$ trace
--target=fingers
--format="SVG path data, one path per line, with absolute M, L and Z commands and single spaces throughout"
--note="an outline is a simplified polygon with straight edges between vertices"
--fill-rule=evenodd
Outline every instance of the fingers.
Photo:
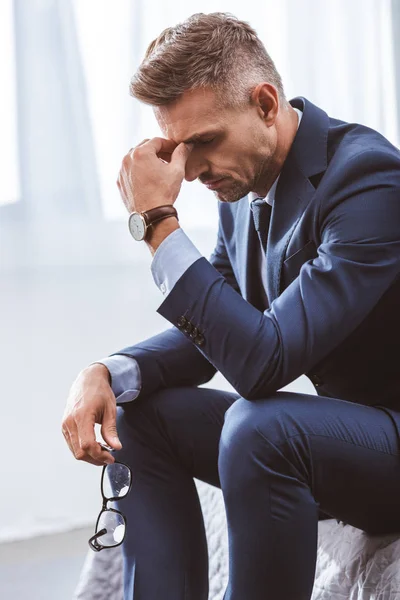
M 186 144 L 182 143 L 177 146 L 172 155 L 171 160 L 171 164 L 184 168 L 188 158 L 193 148 L 194 144 Z
M 171 153 L 161 152 L 160 152 L 157 154 L 159 158 L 168 163 L 170 163 L 172 155 Z
M 116 408 L 110 404 L 106 407 L 103 418 L 102 423 L 101 430 L 101 434 L 104 439 L 109 446 L 116 450 L 119 450 L 123 447 L 118 437 L 116 425 Z
M 153 153 L 157 154 L 157 157 L 168 163 L 172 163 L 175 162 L 180 165 L 181 163 L 185 164 L 194 146 L 193 144 L 186 144 L 182 143 L 178 144 L 172 140 L 159 137 L 151 139 L 147 139 L 143 141 L 134 148 L 129 151 L 129 157 L 133 160 L 135 151 L 139 148 L 143 148 L 143 150 L 149 150 Z
M 139 148 L 150 152 L 157 155 L 164 160 L 168 162 L 170 161 L 171 156 L 177 145 L 173 140 L 168 139 L 159 137 L 157 137 L 150 139 L 146 139 L 134 147 L 129 150 L 128 154 L 130 157 L 132 159 Z
M 104 418 L 108 431 L 114 431 L 114 437 L 117 437 L 116 430 L 116 399 L 110 385 L 109 372 L 105 367 L 94 364 L 80 373 L 71 387 L 62 423 L 62 432 L 69 448 L 76 459 L 85 461 L 95 465 L 112 464 L 115 460 L 111 453 L 103 450 L 95 435 L 95 423 L 102 423 Z M 110 439 L 108 443 L 112 448 L 119 449 L 122 445 Z
M 162 153 L 172 154 L 177 146 L 176 142 L 172 140 L 160 137 L 156 137 L 149 140 L 145 140 L 145 142 L 141 142 L 143 143 L 138 146 L 141 146 L 145 144 L 147 148 L 157 154 Z
M 69 448 L 72 454 L 74 454 L 73 448 L 70 439 L 70 435 L 66 425 L 63 424 L 62 429 L 62 433 Z
M 99 466 L 115 462 L 114 456 L 103 449 L 95 437 L 95 417 L 82 408 L 75 408 L 64 420 L 62 426 L 62 432 L 69 448 L 75 458 L 80 461 L 84 461 Z M 118 445 L 114 443 L 112 447 L 118 449 Z M 119 447 L 122 447 L 120 443 Z
M 94 461 L 100 464 L 108 463 L 109 464 L 114 462 L 114 458 L 110 453 L 103 450 L 100 444 L 95 437 L 95 417 L 86 413 L 75 417 L 79 436 L 79 442 L 78 447 L 75 453 L 76 460 Z
M 98 460 L 82 453 L 80 453 L 79 445 L 77 441 L 79 436 L 71 436 L 69 431 L 65 424 L 63 423 L 62 432 L 69 448 L 74 457 L 78 460 L 83 460 L 87 462 L 96 466 L 104 466 L 104 464 L 110 464 L 115 461 L 112 455 L 101 450 L 101 445 L 97 443 L 100 449 L 100 459 Z M 74 439 L 74 442 L 71 440 Z
M 160 137 L 156 137 L 151 139 L 146 139 L 129 150 L 128 155 L 133 160 L 135 152 L 140 148 L 142 148 L 150 151 L 166 162 L 170 164 L 173 154 L 179 149 L 177 156 L 181 157 L 181 160 L 188 157 L 193 146 L 193 144 L 183 144 L 185 143 L 177 144 L 172 140 Z M 117 184 L 121 189 L 121 182 L 119 179 L 119 184 L 117 180 Z
M 134 151 L 141 146 L 142 146 L 148 142 L 151 139 L 147 138 L 141 142 L 134 147 L 129 150 L 128 154 L 132 159 Z
M 82 461 L 87 462 L 96 466 L 104 466 L 104 464 L 110 464 L 116 461 L 114 457 L 108 452 L 103 451 L 99 442 L 95 441 L 88 444 L 84 441 L 79 442 L 79 437 L 76 432 L 75 434 L 71 434 L 70 430 L 63 423 L 62 432 L 69 448 L 76 459 Z
M 134 147 L 134 148 L 131 148 L 130 152 L 134 151 L 135 149 L 136 148 L 141 146 L 143 145 L 149 141 L 150 141 L 150 138 L 147 138 L 145 139 Z
M 76 425 L 70 420 L 66 419 L 63 423 L 62 427 L 62 431 L 65 439 L 70 450 L 76 459 L 76 454 L 79 446 L 77 437 L 76 432 Z

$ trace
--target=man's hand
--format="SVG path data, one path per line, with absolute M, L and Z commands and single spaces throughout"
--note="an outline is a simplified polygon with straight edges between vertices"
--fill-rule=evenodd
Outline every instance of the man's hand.
M 71 387 L 62 423 L 62 432 L 71 451 L 77 460 L 82 460 L 98 466 L 114 463 L 115 459 L 110 453 L 102 449 L 100 445 L 96 440 L 94 427 L 96 423 L 102 424 L 101 433 L 107 444 L 118 451 L 122 447 L 117 435 L 116 424 L 116 400 L 110 384 L 108 368 L 100 364 L 94 364 L 83 370 L 78 376 Z
M 124 157 L 117 182 L 124 204 L 129 213 L 135 211 L 139 212 L 146 211 L 159 206 L 170 204 L 174 204 L 178 196 L 185 173 L 185 166 L 193 145 L 177 144 L 171 140 L 161 138 L 145 139 Z

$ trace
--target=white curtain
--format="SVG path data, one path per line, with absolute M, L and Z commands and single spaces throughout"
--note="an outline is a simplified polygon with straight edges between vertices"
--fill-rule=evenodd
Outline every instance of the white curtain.
M 0 166 L 0 205 L 16 202 L 20 198 L 19 179 L 18 154 L 17 109 L 16 84 L 16 71 L 13 4 L 13 0 L 3 0 L 0 4 L 0 79 L 2 83 L 0 95 Z
M 150 108 L 141 105 L 130 97 L 128 91 L 129 80 L 139 63 L 148 44 L 160 31 L 195 12 L 228 11 L 249 22 L 255 27 L 281 72 L 288 97 L 304 95 L 337 118 L 364 123 L 380 131 L 394 143 L 399 144 L 391 0 L 305 0 L 301 3 L 291 0 L 240 3 L 234 1 L 212 0 L 164 3 L 159 0 L 136 1 L 128 0 L 15 0 L 15 23 L 12 14 L 12 0 L 4 0 L 0 7 L 0 56 L 11 60 L 0 59 L 0 77 L 5 83 L 1 101 L 2 163 L 5 175 L 0 182 L 0 204 L 16 201 L 21 186 L 29 215 L 43 220 L 51 215 L 80 216 L 87 214 L 113 219 L 126 217 L 115 183 L 121 159 L 127 150 L 146 137 L 160 134 Z M 214 224 L 216 215 L 214 197 L 196 182 L 190 186 L 185 185 L 179 207 L 184 222 L 189 226 Z M 18 178 L 17 146 L 17 116 L 19 120 L 20 159 L 23 174 Z M 15 99 L 17 69 L 18 95 Z
M 121 159 L 128 150 L 143 139 L 160 133 L 150 108 L 139 105 L 128 93 L 129 81 L 150 41 L 164 29 L 196 12 L 229 11 L 254 25 L 281 72 L 288 98 L 303 94 L 334 117 L 373 126 L 398 145 L 398 131 L 390 0 L 272 0 L 240 2 L 235 0 L 174 1 L 148 0 L 0 0 L 0 355 L 2 444 L 12 458 L 0 462 L 0 478 L 13 493 L 0 495 L 0 514 L 13 516 L 0 524 L 0 541 L 92 523 L 99 509 L 99 470 L 72 460 L 60 432 L 61 417 L 69 387 L 79 370 L 93 361 L 166 328 L 167 323 L 155 312 L 162 299 L 150 276 L 148 248 L 132 241 L 127 230 L 126 214 L 115 183 Z M 177 204 L 181 225 L 206 256 L 212 250 L 217 222 L 217 204 L 213 195 L 197 182 L 185 184 Z
M 85 64 L 94 129 L 97 142 L 97 152 L 104 210 L 107 217 L 114 218 L 125 215 L 114 184 L 115 175 L 124 152 L 144 138 L 160 134 L 150 108 L 143 107 L 127 96 L 127 85 L 149 42 L 163 29 L 197 12 L 228 11 L 249 22 L 255 27 L 282 74 L 288 97 L 304 95 L 339 119 L 361 122 L 380 131 L 394 143 L 398 144 L 397 101 L 395 91 L 395 68 L 392 41 L 391 0 L 306 0 L 300 3 L 295 0 L 287 0 L 244 3 L 220 0 L 190 1 L 164 4 L 158 0 L 147 0 L 144 9 L 123 0 L 113 5 L 107 0 L 75 0 L 76 15 L 80 28 L 81 49 Z M 190 186 L 185 185 L 179 206 L 180 212 L 188 226 L 212 224 L 215 220 L 215 204 L 211 195 L 196 182 Z

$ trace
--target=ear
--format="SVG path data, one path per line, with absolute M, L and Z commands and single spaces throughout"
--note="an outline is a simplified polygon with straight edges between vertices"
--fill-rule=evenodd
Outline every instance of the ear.
M 277 88 L 271 84 L 266 82 L 262 82 L 255 87 L 251 95 L 251 101 L 257 108 L 261 117 L 268 127 L 274 125 L 279 111 L 279 96 Z

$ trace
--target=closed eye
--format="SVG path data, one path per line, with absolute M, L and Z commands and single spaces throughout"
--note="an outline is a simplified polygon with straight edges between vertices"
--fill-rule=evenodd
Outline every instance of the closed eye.
M 199 141 L 195 143 L 203 145 L 211 143 L 216 138 L 211 138 L 213 139 Z

